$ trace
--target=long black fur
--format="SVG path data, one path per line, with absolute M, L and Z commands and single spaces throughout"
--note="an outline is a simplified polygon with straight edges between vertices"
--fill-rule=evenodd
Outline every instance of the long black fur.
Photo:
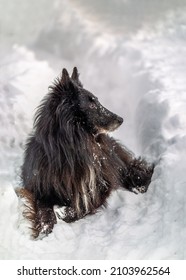
M 53 86 L 51 86 L 48 94 L 43 100 L 37 111 L 34 123 L 33 133 L 29 138 L 26 145 L 24 161 L 22 168 L 22 178 L 26 196 L 32 206 L 32 214 L 27 215 L 32 222 L 33 226 L 34 237 L 36 237 L 41 233 L 47 234 L 51 232 L 56 221 L 56 217 L 53 208 L 55 204 L 63 208 L 63 215 L 58 212 L 58 216 L 67 222 L 72 222 L 81 218 L 88 214 L 95 213 L 96 209 L 102 205 L 106 205 L 106 201 L 112 190 L 122 187 L 134 192 L 145 192 L 150 184 L 151 178 L 153 171 L 153 167 L 147 164 L 145 160 L 135 158 L 128 150 L 106 133 L 114 130 L 123 122 L 122 118 L 111 112 L 102 106 L 94 95 L 88 91 L 84 89 L 79 79 L 79 75 L 76 66 L 70 78 L 66 69 L 63 68 L 62 77 L 56 80 Z

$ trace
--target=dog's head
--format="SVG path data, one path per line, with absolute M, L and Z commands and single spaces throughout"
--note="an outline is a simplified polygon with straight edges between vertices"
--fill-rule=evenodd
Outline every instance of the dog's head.
M 71 77 L 69 75 L 66 69 L 63 69 L 61 79 L 57 81 L 56 86 L 59 86 L 64 89 L 60 93 L 68 100 L 69 107 L 73 110 L 74 120 L 75 123 L 80 123 L 86 130 L 95 135 L 99 134 L 113 131 L 121 125 L 123 121 L 123 119 L 117 115 L 113 113 L 101 105 L 97 97 L 90 92 L 83 88 L 83 86 L 79 79 L 79 75 L 78 71 L 76 67 L 74 67 Z M 60 106 L 62 111 L 64 106 Z M 57 90 L 59 93 L 60 88 Z M 63 101 L 61 105 L 65 103 Z

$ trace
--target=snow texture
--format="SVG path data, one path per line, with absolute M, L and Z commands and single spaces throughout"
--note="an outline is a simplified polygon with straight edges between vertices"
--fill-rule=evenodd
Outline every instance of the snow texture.
M 0 24 L 1 28 L 0 63 L 0 210 L 0 259 L 186 259 L 186 113 L 186 49 L 185 45 L 186 35 L 186 0 L 155 1 L 151 0 L 138 0 L 112 1 L 54 0 L 34 0 L 30 1 L 18 0 L 0 0 Z M 63 67 L 71 71 L 75 65 L 79 68 L 84 86 L 98 96 L 103 105 L 125 118 L 124 123 L 113 135 L 138 155 L 142 155 L 156 164 L 151 184 L 147 193 L 137 195 L 121 190 L 112 193 L 108 201 L 108 207 L 93 215 L 71 224 L 60 221 L 55 225 L 53 233 L 43 239 L 31 240 L 28 222 L 22 216 L 23 202 L 20 202 L 15 192 L 15 188 L 21 186 L 19 175 L 26 138 L 31 131 L 34 113 L 41 99 L 45 95 L 52 80 L 60 74 Z

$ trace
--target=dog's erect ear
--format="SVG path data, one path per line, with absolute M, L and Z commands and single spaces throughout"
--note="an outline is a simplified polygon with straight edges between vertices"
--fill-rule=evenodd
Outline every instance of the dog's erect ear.
M 71 78 L 73 80 L 80 86 L 83 87 L 82 84 L 79 79 L 79 74 L 76 66 L 75 68 L 74 66 Z
M 62 70 L 62 74 L 61 83 L 64 85 L 69 85 L 70 81 L 70 78 L 68 73 L 66 69 L 65 68 Z
M 78 82 L 79 80 L 79 74 L 76 66 L 75 68 L 74 66 L 71 78 L 75 81 Z

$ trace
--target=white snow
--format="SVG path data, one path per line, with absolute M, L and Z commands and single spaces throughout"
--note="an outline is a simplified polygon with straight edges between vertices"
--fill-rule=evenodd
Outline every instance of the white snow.
M 25 1 L 21 0 L 9 1 L 1 0 L 0 18 L 2 42 L 0 48 L 0 192 L 0 259 L 186 259 L 186 116 L 185 112 L 186 104 L 186 1 L 171 0 L 161 1 L 142 0 L 140 6 L 138 0 L 124 1 L 72 1 L 59 0 Z M 138 155 L 143 155 L 150 161 L 155 161 L 156 165 L 151 184 L 147 193 L 137 195 L 121 190 L 112 193 L 106 209 L 100 209 L 98 213 L 71 224 L 59 220 L 52 234 L 40 240 L 31 240 L 28 224 L 21 215 L 22 206 L 15 193 L 15 188 L 21 185 L 19 177 L 25 140 L 31 130 L 35 109 L 54 78 L 59 75 L 63 66 L 72 71 L 73 66 L 77 66 L 81 74 L 80 78 L 86 88 L 98 96 L 103 105 L 124 118 L 124 123 L 113 135 Z M 15 17 L 17 10 L 20 16 Z

